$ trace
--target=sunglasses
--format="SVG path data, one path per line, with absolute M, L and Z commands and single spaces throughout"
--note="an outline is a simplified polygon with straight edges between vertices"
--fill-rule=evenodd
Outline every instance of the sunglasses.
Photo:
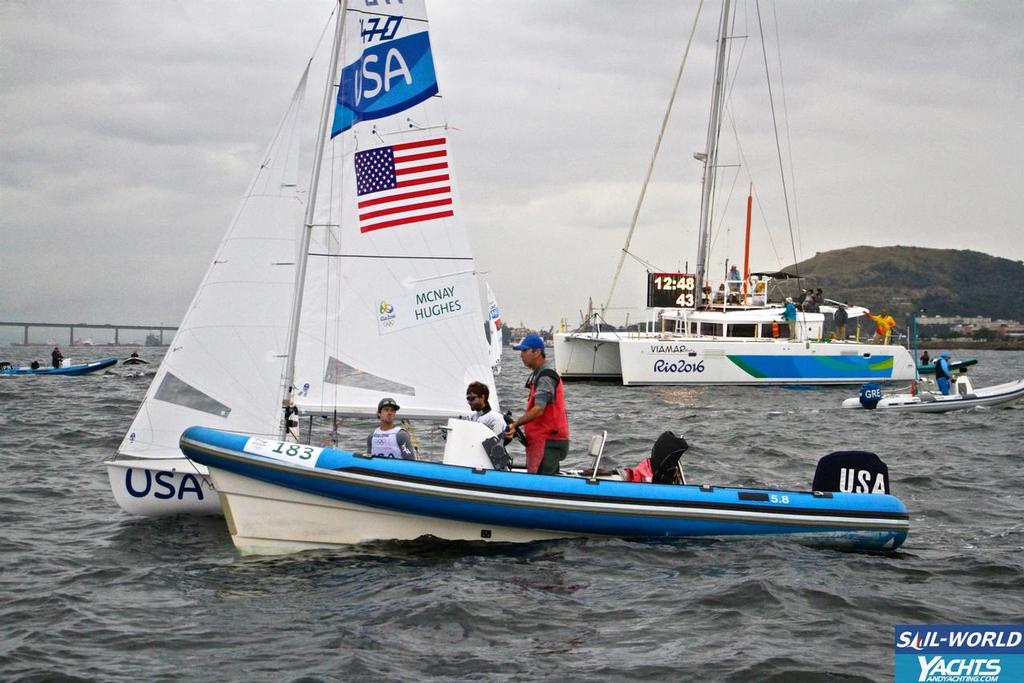
M 466 401 L 468 402 L 472 402 L 480 397 L 476 395 L 467 395 L 466 397 Z

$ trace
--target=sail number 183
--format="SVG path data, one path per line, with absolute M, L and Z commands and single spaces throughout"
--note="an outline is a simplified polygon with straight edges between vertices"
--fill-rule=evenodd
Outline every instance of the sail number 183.
M 273 440 L 259 437 L 250 437 L 243 448 L 245 452 L 260 455 L 304 467 L 314 467 L 323 449 L 298 443 Z

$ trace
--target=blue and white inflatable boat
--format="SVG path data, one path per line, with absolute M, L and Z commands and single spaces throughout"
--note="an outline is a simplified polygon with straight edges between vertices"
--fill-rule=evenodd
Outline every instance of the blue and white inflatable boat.
M 975 408 L 980 406 L 995 407 L 1009 404 L 1024 398 L 1024 379 L 1004 383 L 997 385 L 975 389 L 966 375 L 960 374 L 952 385 L 950 394 L 944 395 L 935 391 L 920 390 L 912 392 L 884 393 L 877 384 L 869 384 L 862 386 L 858 396 L 845 399 L 842 404 L 843 408 L 862 408 L 870 410 L 939 413 Z
M 83 375 L 106 370 L 117 363 L 117 357 L 113 357 L 85 363 L 69 365 L 56 368 L 41 366 L 37 368 L 27 367 L 6 367 L 0 368 L 0 376 L 50 375 L 61 375 L 66 376 Z
M 452 419 L 448 424 L 444 463 L 390 459 L 196 427 L 188 428 L 179 441 L 185 457 L 208 468 L 222 502 L 234 543 L 245 553 L 277 553 L 375 540 L 412 539 L 427 535 L 445 539 L 511 542 L 582 536 L 607 536 L 639 538 L 754 536 L 789 537 L 806 544 L 861 550 L 893 550 L 906 541 L 910 518 L 902 501 L 888 493 L 888 472 L 876 455 L 852 453 L 874 459 L 883 471 L 863 465 L 863 459 L 833 469 L 836 486 L 819 485 L 820 463 L 814 486 L 836 490 L 795 491 L 629 482 L 618 476 L 547 476 L 494 469 L 482 443 L 494 434 L 478 423 Z

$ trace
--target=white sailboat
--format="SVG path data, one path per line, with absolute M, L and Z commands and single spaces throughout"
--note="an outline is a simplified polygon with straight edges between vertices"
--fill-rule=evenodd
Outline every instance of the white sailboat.
M 503 336 L 501 316 L 497 301 L 489 283 L 486 285 L 488 313 L 488 333 L 491 366 L 494 377 L 501 373 L 501 364 L 503 344 Z
M 299 106 L 306 76 L 245 197 L 116 457 L 106 464 L 116 502 L 135 514 L 221 513 L 221 504 L 205 469 L 183 458 L 177 442 L 187 426 L 200 425 L 272 439 L 294 439 L 294 415 L 372 416 L 381 397 L 393 397 L 402 405 L 402 417 L 442 417 L 469 413 L 463 400 L 466 384 L 480 380 L 491 386 L 492 406 L 496 402 L 486 345 L 478 332 L 482 312 L 473 259 L 461 217 L 442 104 L 438 94 L 422 0 L 405 1 L 399 14 L 368 0 L 338 7 L 335 36 L 324 75 L 326 86 L 312 166 L 305 182 L 299 183 L 298 144 L 302 136 Z
M 718 161 L 718 143 L 725 85 L 731 0 L 724 0 L 719 20 L 714 86 L 704 152 L 695 155 L 704 165 L 696 274 L 652 273 L 652 280 L 676 302 L 672 307 L 652 308 L 647 332 L 626 333 L 603 330 L 599 327 L 554 335 L 555 366 L 564 379 L 606 379 L 620 381 L 625 385 L 659 385 L 856 384 L 872 381 L 902 381 L 915 378 L 915 364 L 907 349 L 898 345 L 868 344 L 845 339 L 829 341 L 824 333 L 826 316 L 835 309 L 824 305 L 819 312 L 799 312 L 792 335 L 783 319 L 783 303 L 768 303 L 771 277 L 762 277 L 752 290 L 739 293 L 740 285 L 749 279 L 722 282 L 722 300 L 703 308 L 700 299 L 707 283 L 708 250 L 711 236 L 713 199 Z M 629 245 L 628 238 L 612 286 L 613 291 Z M 864 309 L 850 308 L 850 319 L 862 314 Z
M 298 186 L 299 137 L 296 133 L 305 92 L 307 69 L 294 93 L 289 108 L 260 161 L 260 165 L 156 373 L 144 399 L 114 458 L 105 463 L 116 503 L 127 512 L 140 515 L 221 514 L 221 505 L 204 469 L 184 459 L 177 444 L 182 430 L 195 423 L 218 424 L 229 430 L 275 433 L 281 421 L 280 397 L 287 333 L 287 316 L 292 302 L 298 235 L 306 189 Z

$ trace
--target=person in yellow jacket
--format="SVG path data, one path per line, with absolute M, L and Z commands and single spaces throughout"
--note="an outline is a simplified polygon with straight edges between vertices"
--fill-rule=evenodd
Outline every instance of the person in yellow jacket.
M 896 326 L 896 320 L 883 309 L 879 315 L 873 315 L 870 311 L 866 311 L 866 316 L 876 323 L 876 332 L 872 340 L 875 343 L 881 342 L 889 345 L 892 333 Z

